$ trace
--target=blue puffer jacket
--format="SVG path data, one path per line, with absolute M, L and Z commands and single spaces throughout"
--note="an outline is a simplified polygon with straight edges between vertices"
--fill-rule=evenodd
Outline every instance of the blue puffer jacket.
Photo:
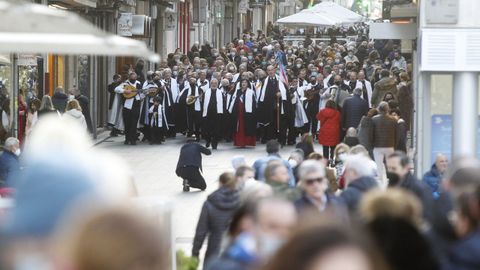
M 424 174 L 423 178 L 423 182 L 428 186 L 431 191 L 434 198 L 436 199 L 439 197 L 440 193 L 441 176 L 439 171 L 436 165 L 434 163 L 431 168 L 428 172 Z

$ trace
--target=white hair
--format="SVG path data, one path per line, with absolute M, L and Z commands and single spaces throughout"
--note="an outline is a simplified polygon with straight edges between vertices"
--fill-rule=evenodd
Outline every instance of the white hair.
M 372 166 L 372 160 L 365 156 L 365 155 L 360 154 L 357 154 L 353 155 L 349 155 L 346 162 L 345 169 L 351 170 L 355 172 L 358 176 L 359 177 L 375 177 L 376 175 L 376 168 Z
M 307 160 L 303 162 L 300 165 L 298 172 L 299 179 L 302 180 L 309 174 L 314 173 L 321 173 L 324 178 L 326 174 L 325 166 L 319 161 L 315 160 Z
M 13 137 L 10 137 L 6 139 L 4 147 L 5 149 L 12 150 L 12 148 L 18 145 L 19 144 L 19 140 L 17 138 Z

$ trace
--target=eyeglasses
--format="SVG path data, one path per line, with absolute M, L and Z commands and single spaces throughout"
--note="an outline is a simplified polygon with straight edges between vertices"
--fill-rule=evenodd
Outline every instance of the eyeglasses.
M 313 178 L 304 180 L 304 181 L 306 184 L 307 185 L 312 185 L 316 182 L 320 183 L 325 179 L 322 177 L 318 177 L 320 178 Z

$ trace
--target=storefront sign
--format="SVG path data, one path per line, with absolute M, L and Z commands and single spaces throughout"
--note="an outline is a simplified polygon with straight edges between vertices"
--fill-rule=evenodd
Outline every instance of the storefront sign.
M 453 127 L 452 120 L 452 115 L 436 114 L 432 115 L 431 124 L 431 157 L 435 158 L 437 154 L 443 154 L 450 158 L 452 154 L 452 136 L 453 132 L 452 127 Z M 480 143 L 477 146 L 477 157 L 480 157 Z M 477 131 L 477 140 L 480 139 L 480 127 Z M 479 119 L 478 119 L 480 124 L 480 117 Z
M 170 31 L 175 30 L 177 23 L 177 14 L 175 13 L 166 13 L 165 18 L 165 30 Z
M 33 54 L 20 54 L 17 62 L 19 66 L 37 66 L 37 56 Z
M 145 27 L 147 16 L 143 15 L 133 15 L 132 18 L 132 29 L 131 31 L 133 35 L 144 35 L 145 33 Z
M 133 35 L 132 31 L 133 25 L 133 17 L 132 13 L 121 13 L 117 25 L 117 34 L 120 36 L 131 36 Z

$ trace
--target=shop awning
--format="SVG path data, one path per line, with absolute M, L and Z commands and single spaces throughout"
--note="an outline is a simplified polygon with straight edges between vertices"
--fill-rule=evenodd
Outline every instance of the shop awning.
M 277 23 L 282 24 L 297 26 L 330 26 L 351 24 L 361 22 L 365 20 L 364 17 L 356 13 L 333 2 L 323 2 L 308 9 L 305 9 L 295 14 L 277 20 Z
M 111 55 L 116 56 L 127 55 L 141 57 L 154 62 L 159 61 L 159 56 L 155 53 L 148 49 L 144 42 L 127 38 L 117 36 L 99 29 L 87 21 L 76 14 L 71 12 L 50 8 L 46 6 L 10 0 L 0 0 L 0 16 L 2 20 L 9 23 L 0 24 L 0 53 L 45 53 L 68 54 Z
M 324 16 L 310 9 L 304 9 L 298 13 L 282 18 L 276 21 L 277 23 L 282 24 L 296 26 L 331 26 L 336 25 L 341 22 L 337 20 L 328 16 Z

